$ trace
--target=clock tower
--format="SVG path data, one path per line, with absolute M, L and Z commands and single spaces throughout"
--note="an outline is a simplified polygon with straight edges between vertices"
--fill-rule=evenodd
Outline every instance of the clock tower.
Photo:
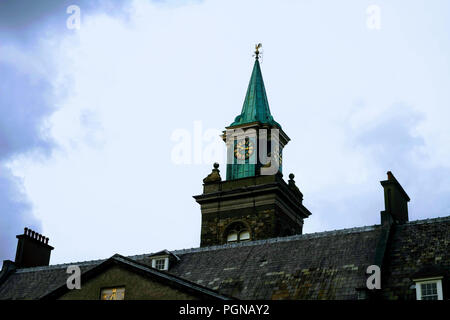
M 284 132 L 281 127 L 273 118 L 270 112 L 259 61 L 259 50 L 261 43 L 256 46 L 254 65 L 241 113 L 235 119 L 226 129 L 222 137 L 227 145 L 227 169 L 226 179 L 230 180 L 260 175 L 261 174 L 275 174 L 282 171 L 282 151 L 284 147 L 290 139 Z
M 302 233 L 303 220 L 311 214 L 307 208 L 302 205 L 303 197 L 294 180 L 294 175 L 290 173 L 288 184 L 284 181 L 282 173 L 282 151 L 290 139 L 271 115 L 259 61 L 261 44 L 257 44 L 255 54 L 255 61 L 241 112 L 226 129 L 222 136 L 227 148 L 226 180 L 222 181 L 219 168 L 219 164 L 215 163 L 212 172 L 203 180 L 204 184 L 203 194 L 194 197 L 201 207 L 202 220 L 201 237 L 201 246 L 207 246 L 271 238 Z

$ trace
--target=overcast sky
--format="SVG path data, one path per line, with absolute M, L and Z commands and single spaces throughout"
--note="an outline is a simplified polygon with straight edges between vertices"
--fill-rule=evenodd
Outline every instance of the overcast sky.
M 202 193 L 202 179 L 211 172 L 213 161 L 220 162 L 221 176 L 225 177 L 225 145 L 217 135 L 240 113 L 254 61 L 252 56 L 255 43 L 263 43 L 262 71 L 272 114 L 291 139 L 283 153 L 283 170 L 285 177 L 292 172 L 312 216 L 305 220 L 304 233 L 379 224 L 384 204 L 380 180 L 386 180 L 386 171 L 391 170 L 410 196 L 409 211 L 410 220 L 448 216 L 450 212 L 450 1 L 432 1 L 332 1 L 216 1 L 49 1 L 1 0 L 0 5 L 0 259 L 14 259 L 17 234 L 30 227 L 50 238 L 53 247 L 51 264 L 106 258 L 116 253 L 129 255 L 200 246 L 200 207 L 191 196 Z M 76 28 L 76 10 L 67 10 L 72 4 L 80 10 L 80 28 Z

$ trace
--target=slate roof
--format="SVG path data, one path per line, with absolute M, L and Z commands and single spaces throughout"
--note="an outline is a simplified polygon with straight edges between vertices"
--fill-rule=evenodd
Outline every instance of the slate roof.
M 376 253 L 385 227 L 379 225 L 292 236 L 265 240 L 172 251 L 181 259 L 171 266 L 168 272 L 176 276 L 239 299 L 357 299 L 357 289 L 365 286 L 366 278 L 365 271 L 368 266 L 374 264 Z M 406 292 L 408 298 L 413 298 L 408 290 L 411 283 L 410 277 L 427 263 L 446 262 L 442 265 L 449 267 L 450 217 L 410 222 L 394 227 L 387 249 L 386 269 L 390 272 L 382 289 L 386 290 L 386 294 L 394 298 Z M 0 287 L 0 299 L 37 299 L 64 284 L 67 278 L 66 269 L 68 265 L 79 264 L 83 273 L 106 260 L 91 261 L 31 268 L 19 269 L 9 276 Z M 128 258 L 150 266 L 150 254 L 133 256 Z
M 450 217 L 441 218 L 415 221 L 402 225 L 397 226 L 393 235 L 387 252 L 384 273 L 384 278 L 382 282 L 383 292 L 384 298 L 391 299 L 405 299 L 412 300 L 416 299 L 416 295 L 413 279 L 424 278 L 435 276 L 443 276 L 443 290 L 445 299 L 449 299 L 450 287 Z
M 45 267 L 39 267 L 18 269 L 6 279 L 6 280 L 0 287 L 0 299 L 39 299 L 64 284 L 69 276 L 66 272 L 68 265 L 79 265 L 82 273 L 83 273 L 106 260 L 97 260 L 93 261 L 56 265 Z
M 266 241 L 258 241 L 237 245 L 214 247 L 207 250 L 198 249 L 181 251 L 176 251 L 182 262 L 172 267 L 171 272 L 190 280 L 210 287 L 240 299 L 355 299 L 357 293 L 354 289 L 365 283 L 364 271 L 373 260 L 380 230 L 380 226 L 373 226 L 313 234 L 308 234 L 274 239 Z
M 171 286 L 183 290 L 181 291 L 189 292 L 195 296 L 204 299 L 230 300 L 230 298 L 226 296 L 218 294 L 217 292 L 203 286 L 191 282 L 171 274 L 151 267 L 151 266 L 138 262 L 135 260 L 116 254 L 115 255 L 83 273 L 81 279 L 81 283 L 93 278 L 106 270 L 113 265 L 120 265 L 134 272 Z M 69 291 L 66 284 L 63 285 L 52 291 L 43 298 L 46 299 L 56 299 Z

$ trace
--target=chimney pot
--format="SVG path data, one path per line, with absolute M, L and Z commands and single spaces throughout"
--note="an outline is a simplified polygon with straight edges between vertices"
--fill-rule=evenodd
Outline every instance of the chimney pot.
M 387 174 L 388 180 L 394 180 L 394 179 L 393 175 L 391 171 L 388 171 Z
M 51 250 L 55 249 L 48 244 L 49 238 L 44 237 L 43 235 L 28 228 L 24 228 L 24 235 L 17 235 L 18 242 L 15 261 L 15 265 L 19 268 L 35 267 L 40 266 L 47 266 L 49 265 Z

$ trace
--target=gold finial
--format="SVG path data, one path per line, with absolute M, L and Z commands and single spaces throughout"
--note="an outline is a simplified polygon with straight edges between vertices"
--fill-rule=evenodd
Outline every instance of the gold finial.
M 259 43 L 255 45 L 255 58 L 258 59 L 259 59 L 259 55 L 260 53 L 259 49 L 263 46 L 261 45 L 263 44 Z

